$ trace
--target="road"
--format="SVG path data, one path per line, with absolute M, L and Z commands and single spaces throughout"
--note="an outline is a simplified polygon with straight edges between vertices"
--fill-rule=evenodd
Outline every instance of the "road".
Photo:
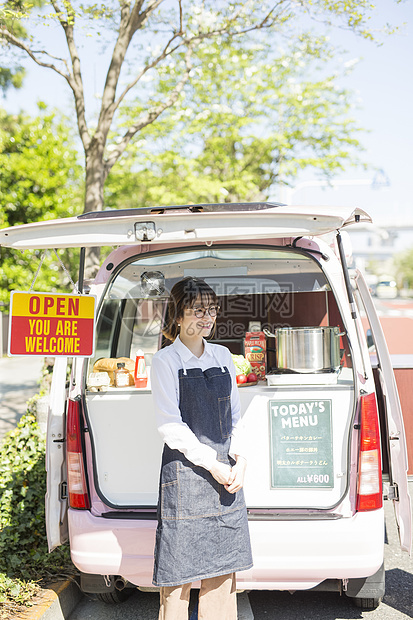
M 373 301 L 382 326 L 389 350 L 391 355 L 413 355 L 413 300 L 399 298 L 392 300 L 379 299 L 374 296 Z
M 375 611 L 362 611 L 354 606 L 350 599 L 337 593 L 327 592 L 308 592 L 302 591 L 291 594 L 287 592 L 254 591 L 242 594 L 239 599 L 239 620 L 352 620 L 364 618 L 371 620 L 404 620 L 413 618 L 413 559 L 400 550 L 396 525 L 391 501 L 385 501 L 386 527 L 385 554 L 386 578 L 386 594 L 380 606 Z M 97 600 L 91 595 L 85 598 L 72 613 L 68 620 L 156 620 L 158 616 L 158 594 L 136 591 L 126 602 L 113 606 L 105 604 Z M 413 497 L 413 481 L 409 483 L 411 497 Z
M 14 428 L 26 410 L 26 402 L 39 391 L 39 382 L 43 361 L 43 357 L 0 357 L 0 443 L 6 433 Z
M 373 297 L 374 304 L 376 308 L 378 315 L 381 316 L 408 317 L 413 318 L 413 299 L 398 297 L 394 299 L 385 299 Z

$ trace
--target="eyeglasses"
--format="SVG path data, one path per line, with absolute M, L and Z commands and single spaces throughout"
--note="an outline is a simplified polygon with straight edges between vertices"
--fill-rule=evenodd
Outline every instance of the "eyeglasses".
M 206 313 L 208 313 L 210 317 L 216 317 L 220 307 L 212 305 L 207 308 L 199 307 L 193 308 L 193 312 L 196 318 L 202 318 L 204 317 Z

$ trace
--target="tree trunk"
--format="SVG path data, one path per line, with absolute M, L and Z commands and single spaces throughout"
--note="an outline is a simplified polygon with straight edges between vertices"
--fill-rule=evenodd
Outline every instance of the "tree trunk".
M 105 173 L 103 157 L 97 153 L 86 154 L 86 177 L 85 200 L 85 205 L 84 212 L 97 211 L 103 210 L 104 205 L 103 196 L 103 192 L 105 177 Z
M 104 199 L 103 194 L 105 178 L 105 171 L 103 155 L 103 148 L 98 148 L 90 148 L 86 154 L 85 202 L 84 213 L 94 211 L 101 211 L 104 207 Z M 85 279 L 93 278 L 96 274 L 100 265 L 100 247 L 92 247 L 86 249 L 85 266 Z

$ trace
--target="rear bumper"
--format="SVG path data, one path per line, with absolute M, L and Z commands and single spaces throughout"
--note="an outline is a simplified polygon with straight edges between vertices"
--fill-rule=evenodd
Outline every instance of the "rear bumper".
M 237 584 L 240 589 L 310 589 L 326 579 L 346 579 L 370 576 L 376 572 L 383 562 L 384 542 L 384 512 L 380 510 L 356 514 L 352 517 L 334 520 L 298 521 L 250 521 L 250 530 L 254 561 L 254 568 L 237 574 Z M 137 585 L 145 587 L 152 587 L 153 554 L 157 521 L 133 520 L 110 520 L 94 516 L 89 511 L 69 509 L 69 529 L 72 560 L 79 570 L 86 573 L 110 575 L 120 575 Z

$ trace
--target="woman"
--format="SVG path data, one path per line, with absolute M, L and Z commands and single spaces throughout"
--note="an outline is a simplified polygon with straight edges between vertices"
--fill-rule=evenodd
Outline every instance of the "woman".
M 235 581 L 235 572 L 251 568 L 252 560 L 245 503 L 242 489 L 246 465 L 242 436 L 239 399 L 234 366 L 229 349 L 204 340 L 214 330 L 218 307 L 216 294 L 202 279 L 187 277 L 173 286 L 168 304 L 166 324 L 162 333 L 174 343 L 157 352 L 152 360 L 151 381 L 158 429 L 165 443 L 162 460 L 158 509 L 158 524 L 155 549 L 154 584 L 161 587 L 159 620 L 187 620 L 191 582 L 201 580 L 198 618 L 204 620 L 237 620 Z

